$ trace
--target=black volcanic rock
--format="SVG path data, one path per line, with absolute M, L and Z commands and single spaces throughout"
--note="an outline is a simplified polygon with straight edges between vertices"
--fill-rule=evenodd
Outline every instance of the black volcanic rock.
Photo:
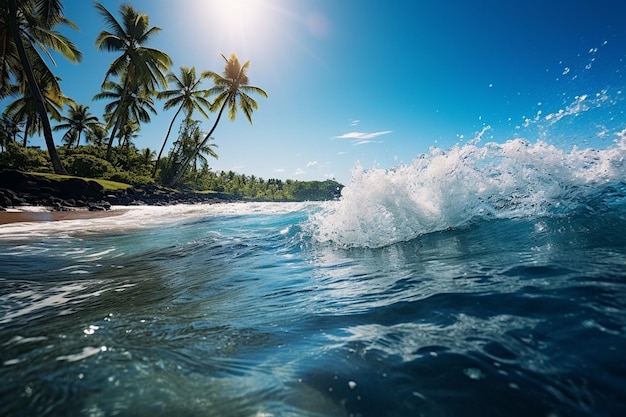
M 206 203 L 213 203 L 234 200 L 231 196 L 217 193 L 207 194 L 201 194 L 190 191 L 180 191 L 154 185 L 104 192 L 104 188 L 97 181 L 74 178 L 54 180 L 38 175 L 30 174 L 12 170 L 1 170 L 0 175 L 0 208 L 28 205 L 43 206 L 49 207 L 53 210 L 65 210 L 77 208 L 87 208 L 93 211 L 110 209 L 111 205 L 160 205 Z

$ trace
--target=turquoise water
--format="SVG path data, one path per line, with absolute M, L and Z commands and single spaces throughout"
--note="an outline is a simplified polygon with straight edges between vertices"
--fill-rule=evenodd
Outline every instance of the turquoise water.
M 393 171 L 356 170 L 340 201 L 323 203 L 237 203 L 207 206 L 135 207 L 119 216 L 96 220 L 0 226 L 0 416 L 458 416 L 626 416 L 626 188 L 624 160 L 626 148 L 621 141 L 605 150 L 558 151 L 544 144 L 514 141 L 503 144 L 468 145 L 443 152 L 437 150 Z

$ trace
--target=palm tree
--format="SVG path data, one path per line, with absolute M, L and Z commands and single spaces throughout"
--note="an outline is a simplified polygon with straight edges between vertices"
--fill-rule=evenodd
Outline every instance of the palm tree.
M 3 114 L 0 119 L 0 151 L 4 151 L 5 147 L 11 142 L 17 142 L 17 137 L 20 131 L 20 127 L 18 122 L 12 118 L 5 114 Z
M 171 152 L 170 160 L 175 163 L 192 156 L 193 170 L 197 173 L 198 163 L 204 166 L 208 165 L 208 161 L 203 154 L 204 153 L 218 160 L 218 156 L 213 148 L 217 148 L 217 145 L 213 143 L 201 145 L 204 141 L 204 134 L 200 129 L 200 122 L 189 118 L 185 118 L 182 124 L 178 139 L 175 143 L 175 147 Z M 185 173 L 190 168 L 191 163 L 186 166 Z M 195 151 L 200 146 L 200 152 Z
M 168 110 L 174 107 L 179 106 L 169 126 L 161 148 L 157 156 L 152 175 L 155 176 L 158 164 L 163 152 L 175 121 L 182 110 L 185 110 L 185 117 L 190 118 L 195 109 L 205 117 L 209 117 L 204 109 L 210 109 L 211 103 L 205 98 L 209 90 L 200 90 L 199 85 L 203 80 L 211 77 L 211 72 L 202 72 L 199 78 L 196 77 L 196 72 L 195 67 L 189 68 L 181 65 L 180 70 L 180 78 L 171 72 L 167 74 L 167 82 L 174 83 L 176 88 L 158 93 L 158 98 L 167 100 L 164 104 L 164 109 Z
M 44 121 L 41 117 L 36 102 L 29 89 L 23 91 L 23 95 L 14 101 L 8 104 L 5 109 L 4 113 L 15 120 L 24 121 L 25 125 L 24 129 L 23 144 L 26 147 L 28 135 L 33 136 L 41 132 L 44 128 Z M 61 111 L 65 105 L 73 103 L 73 100 L 63 95 L 52 84 L 41 90 L 47 111 L 46 119 L 61 120 Z
M 120 141 L 119 145 L 124 148 L 130 149 L 131 141 L 132 138 L 136 138 L 138 136 L 138 132 L 142 129 L 139 123 L 136 119 L 132 118 L 127 120 L 127 122 L 121 127 L 120 132 Z
M 143 164 L 147 166 L 150 166 L 153 162 L 156 155 L 156 152 L 151 150 L 150 148 L 145 148 L 141 150 L 140 154 L 140 158 Z
M 196 153 L 193 161 L 194 171 L 197 171 L 198 167 L 198 163 L 204 166 L 208 165 L 208 161 L 203 154 L 210 156 L 216 159 L 219 159 L 218 154 L 213 150 L 219 146 L 214 143 L 209 143 L 206 141 L 204 141 L 203 133 L 198 126 L 192 133 L 190 140 L 190 145 L 192 145 L 192 150 L 199 149 L 199 152 Z M 211 141 L 215 138 L 210 138 Z
M 86 137 L 86 141 L 89 142 L 94 143 L 97 147 L 101 147 L 107 137 L 108 132 L 107 131 L 106 125 L 101 122 L 99 122 L 91 131 L 87 131 Z
M 161 28 L 149 26 L 149 16 L 138 12 L 128 4 L 121 5 L 119 11 L 122 18 L 121 23 L 101 4 L 96 1 L 95 6 L 111 30 L 110 32 L 105 30 L 101 31 L 96 40 L 97 49 L 123 53 L 113 61 L 106 73 L 103 84 L 103 88 L 111 77 L 119 77 L 123 84 L 121 102 L 125 103 L 130 94 L 142 91 L 146 94 L 153 94 L 159 86 L 167 86 L 167 81 L 164 74 L 169 68 L 171 64 L 171 58 L 165 53 L 157 49 L 149 48 L 144 46 Z M 112 130 L 107 149 L 107 158 L 109 157 L 112 144 L 117 132 L 127 122 L 117 112 L 122 111 L 124 107 L 118 107 L 116 112 L 112 114 Z
M 68 130 L 63 137 L 69 148 L 75 141 L 77 148 L 80 144 L 81 135 L 84 131 L 86 135 L 101 124 L 98 119 L 89 112 L 89 106 L 86 106 L 74 103 L 70 105 L 68 117 L 64 116 L 60 118 L 63 123 L 54 127 L 53 131 Z
M 114 126 L 118 126 L 110 136 L 107 148 L 107 160 L 110 156 L 110 151 L 112 142 L 116 136 L 123 135 L 122 129 L 130 122 L 143 123 L 150 122 L 150 113 L 157 114 L 156 110 L 153 106 L 154 102 L 152 98 L 145 91 L 141 90 L 139 86 L 135 86 L 136 90 L 132 91 L 131 90 L 125 91 L 123 86 L 112 81 L 107 81 L 103 86 L 103 91 L 95 95 L 93 100 L 112 99 L 105 107 L 105 117 L 109 127 Z
M 61 2 L 56 0 L 6 0 L 0 3 L 0 12 L 2 16 L 0 31 L 1 45 L 0 52 L 2 64 L 0 76 L 0 92 L 5 95 L 12 76 L 21 84 L 26 84 L 34 100 L 41 122 L 45 140 L 55 173 L 67 174 L 61 162 L 55 147 L 45 101 L 41 90 L 42 86 L 46 88 L 57 90 L 60 96 L 60 88 L 55 78 L 37 50 L 40 50 L 50 57 L 49 49 L 61 53 L 64 57 L 74 62 L 80 61 L 82 56 L 73 43 L 59 32 L 53 30 L 55 26 L 61 24 L 76 28 L 74 24 L 63 16 Z
M 250 65 L 250 61 L 246 61 L 242 66 L 235 54 L 231 54 L 230 58 L 227 58 L 222 54 L 225 64 L 223 76 L 210 71 L 210 75 L 214 82 L 215 86 L 209 90 L 210 94 L 217 94 L 212 106 L 212 110 L 219 108 L 219 113 L 214 124 L 201 143 L 196 147 L 195 151 L 188 156 L 179 167 L 173 178 L 168 182 L 173 185 L 180 180 L 187 166 L 195 156 L 211 137 L 219 122 L 226 107 L 228 107 L 228 116 L 231 121 L 235 120 L 238 108 L 245 113 L 247 120 L 252 124 L 252 112 L 258 108 L 258 103 L 247 93 L 255 93 L 264 97 L 268 97 L 267 93 L 259 87 L 248 85 L 248 81 L 247 71 Z

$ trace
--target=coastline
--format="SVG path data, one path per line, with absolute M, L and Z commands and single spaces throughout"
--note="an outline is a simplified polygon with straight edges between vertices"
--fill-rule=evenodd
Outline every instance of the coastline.
M 112 209 L 104 211 L 92 211 L 85 209 L 80 209 L 65 211 L 56 211 L 43 207 L 33 206 L 22 209 L 13 209 L 5 211 L 0 211 L 0 226 L 13 223 L 38 222 L 61 221 L 69 220 L 88 219 L 103 218 L 117 216 L 121 215 L 129 211 L 125 209 Z
M 188 190 L 175 190 L 155 185 L 143 186 L 117 190 L 104 190 L 102 186 L 94 181 L 77 178 L 58 180 L 51 180 L 44 177 L 8 169 L 0 170 L 0 225 L 21 222 L 37 222 L 82 219 L 101 218 L 119 215 L 126 212 L 123 207 L 148 205 L 165 206 L 180 204 L 212 204 L 239 201 L 236 197 L 220 193 L 203 194 Z M 121 208 L 111 210 L 113 206 Z

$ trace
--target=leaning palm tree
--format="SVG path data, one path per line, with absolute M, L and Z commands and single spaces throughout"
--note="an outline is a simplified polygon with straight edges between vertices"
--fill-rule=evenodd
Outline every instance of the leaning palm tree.
M 100 124 L 98 118 L 89 112 L 89 106 L 86 106 L 74 103 L 70 105 L 68 117 L 62 116 L 60 121 L 64 122 L 54 127 L 53 131 L 67 130 L 62 139 L 67 143 L 69 148 L 75 142 L 77 148 L 80 144 L 81 136 L 83 132 L 87 135 Z
M 211 103 L 205 98 L 209 91 L 199 89 L 200 84 L 203 80 L 212 77 L 211 73 L 206 71 L 201 73 L 199 78 L 196 77 L 196 71 L 194 67 L 189 68 L 181 65 L 180 70 L 180 77 L 171 72 L 167 74 L 167 81 L 174 84 L 175 88 L 170 90 L 159 92 L 157 98 L 167 100 L 164 104 L 164 109 L 168 110 L 177 106 L 178 108 L 169 126 L 164 140 L 158 155 L 154 166 L 152 175 L 155 176 L 158 164 L 163 152 L 175 121 L 181 111 L 185 110 L 185 117 L 190 119 L 193 112 L 197 111 L 208 119 L 208 115 L 205 109 L 210 109 Z
M 187 166 L 195 157 L 195 156 L 211 137 L 218 124 L 225 109 L 228 107 L 228 115 L 230 120 L 234 122 L 238 108 L 245 114 L 248 121 L 252 124 L 252 114 L 254 110 L 258 109 L 258 103 L 247 93 L 255 93 L 264 97 L 268 97 L 267 93 L 259 87 L 248 85 L 248 81 L 247 71 L 250 65 L 250 61 L 246 61 L 242 66 L 235 54 L 231 54 L 230 58 L 226 58 L 222 53 L 222 56 L 225 61 L 225 68 L 222 76 L 215 73 L 211 73 L 215 86 L 209 90 L 210 94 L 217 94 L 212 106 L 212 110 L 219 108 L 218 116 L 211 129 L 206 135 L 204 139 L 186 159 L 182 163 L 178 168 L 174 176 L 170 179 L 169 183 L 174 184 L 180 180 Z
M 82 57 L 80 52 L 71 41 L 54 29 L 59 24 L 77 28 L 74 24 L 63 16 L 62 6 L 59 0 L 5 0 L 0 3 L 0 12 L 2 16 L 0 20 L 0 57 L 2 61 L 2 66 L 0 70 L 0 93 L 5 94 L 12 76 L 19 82 L 27 85 L 34 100 L 42 125 L 43 134 L 55 173 L 67 173 L 61 162 L 55 147 L 50 122 L 48 118 L 48 110 L 41 90 L 42 86 L 56 89 L 60 92 L 60 87 L 54 83 L 56 79 L 40 55 L 39 50 L 51 58 L 49 49 L 60 53 L 66 58 L 74 62 L 80 61 Z
M 134 92 L 142 90 L 149 94 L 153 94 L 159 86 L 167 86 L 167 81 L 164 74 L 169 68 L 171 64 L 171 58 L 165 53 L 157 49 L 144 46 L 153 36 L 161 30 L 159 27 L 149 27 L 149 16 L 138 12 L 128 4 L 121 5 L 119 11 L 122 18 L 121 23 L 101 4 L 96 1 L 95 6 L 111 30 L 112 31 L 102 30 L 96 40 L 97 49 L 122 53 L 113 61 L 105 75 L 103 86 L 108 82 L 111 77 L 118 77 L 123 82 L 122 95 L 122 102 L 126 102 L 128 96 Z M 112 117 L 112 129 L 107 148 L 107 158 L 109 157 L 112 143 L 117 133 L 126 122 L 120 114 L 114 113 Z M 123 111 L 120 106 L 117 111 Z

